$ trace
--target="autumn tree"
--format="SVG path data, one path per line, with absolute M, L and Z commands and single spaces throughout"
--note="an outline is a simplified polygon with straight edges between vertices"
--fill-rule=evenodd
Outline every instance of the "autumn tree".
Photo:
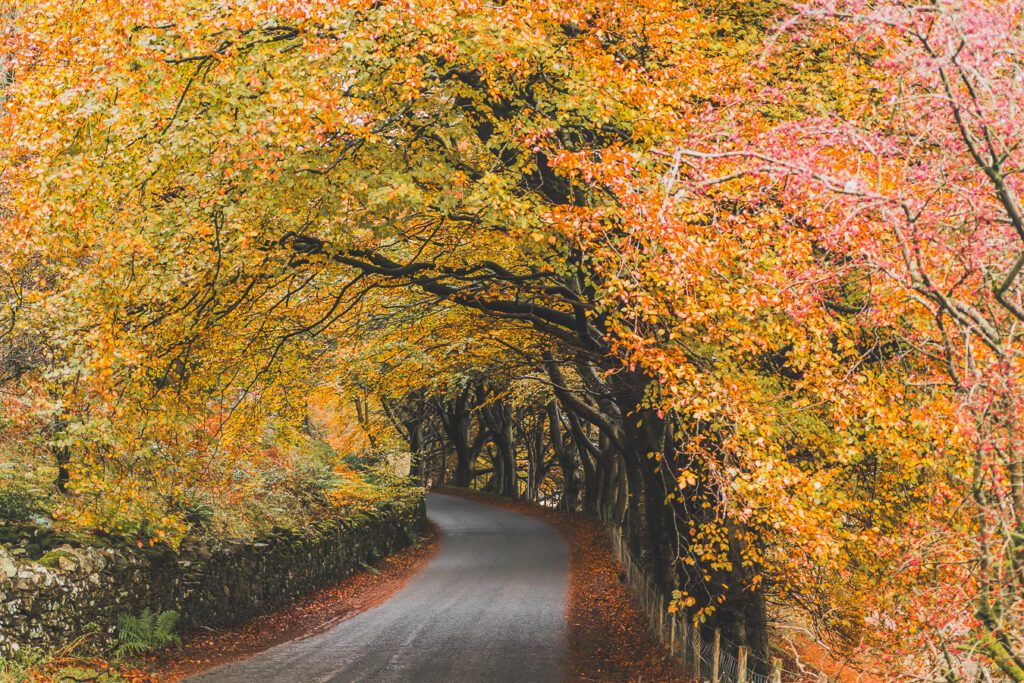
M 58 414 L 66 424 L 70 487 L 96 503 L 141 500 L 171 527 L 181 516 L 177 500 L 216 463 L 259 460 L 251 437 L 271 424 L 297 428 L 310 387 L 335 385 L 359 400 L 358 419 L 370 431 L 393 428 L 413 452 L 419 475 L 464 486 L 478 481 L 503 494 L 547 495 L 618 525 L 674 609 L 751 647 L 761 667 L 768 659 L 769 602 L 801 609 L 827 642 L 850 651 L 872 634 L 928 622 L 944 589 L 964 579 L 955 569 L 961 551 L 993 568 L 967 601 L 990 610 L 980 636 L 999 667 L 1019 656 L 1006 628 L 1015 613 L 1015 467 L 1016 269 L 1003 247 L 1013 225 L 1014 127 L 994 114 L 1011 89 L 1006 52 L 948 51 L 950 35 L 973 35 L 970 28 L 920 28 L 948 10 L 822 3 L 798 11 L 772 2 L 593 1 L 571 6 L 530 0 L 501 4 L 276 2 L 229 8 L 197 3 L 25 3 L 18 15 L 14 82 L 0 123 L 9 142 L 2 249 L 5 264 L 38 264 L 49 276 L 34 283 L 25 327 L 60 349 L 50 369 L 36 374 L 36 414 Z M 957 510 L 973 471 L 978 514 L 965 522 Z M 942 50 L 922 60 L 905 22 Z M 886 605 L 886 584 L 921 600 Z M 777 26 L 798 26 L 800 41 L 777 40 Z M 900 67 L 930 99 L 907 95 Z M 949 16 L 989 16 L 981 2 Z M 866 45 L 848 28 L 877 28 Z M 990 55 L 958 71 L 957 58 Z M 942 121 L 933 139 L 921 122 Z

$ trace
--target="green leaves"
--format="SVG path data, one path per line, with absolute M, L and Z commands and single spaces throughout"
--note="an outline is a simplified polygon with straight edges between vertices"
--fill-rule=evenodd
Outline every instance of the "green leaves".
M 181 615 L 172 610 L 156 613 L 147 608 L 137 616 L 126 615 L 120 616 L 117 634 L 118 644 L 116 651 L 118 655 L 136 655 L 164 648 L 173 645 L 181 646 L 180 636 L 174 631 Z

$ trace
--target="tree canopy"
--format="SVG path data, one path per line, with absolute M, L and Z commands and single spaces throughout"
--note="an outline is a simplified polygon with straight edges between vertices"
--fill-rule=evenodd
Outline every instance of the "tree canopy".
M 767 662 L 772 615 L 796 612 L 830 648 L 866 656 L 876 673 L 962 680 L 985 671 L 1024 681 L 1024 461 L 1019 440 L 1024 209 L 1019 203 L 1024 3 L 987 0 L 905 3 L 896 0 L 556 2 L 321 1 L 240 3 L 15 1 L 9 19 L 0 193 L 0 434 L 55 466 L 67 522 L 105 526 L 140 517 L 171 541 L 188 531 L 188 500 L 214 480 L 230 491 L 240 469 L 274 466 L 281 446 L 301 440 L 312 396 L 353 402 L 370 450 L 403 443 L 422 482 L 472 484 L 589 512 L 621 526 L 676 611 L 725 632 Z M 270 432 L 275 449 L 255 447 Z

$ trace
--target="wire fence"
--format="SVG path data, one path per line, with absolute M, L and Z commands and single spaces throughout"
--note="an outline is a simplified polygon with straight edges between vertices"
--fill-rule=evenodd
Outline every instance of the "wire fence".
M 710 638 L 688 618 L 669 612 L 666 607 L 667 600 L 625 544 L 621 529 L 613 527 L 611 533 L 613 548 L 625 572 L 626 580 L 632 590 L 658 641 L 681 663 L 686 674 L 695 680 L 713 683 L 790 683 L 828 680 L 825 675 L 817 672 L 797 672 L 786 669 L 778 657 L 767 662 L 753 655 L 747 647 L 735 644 L 722 637 L 718 630 L 713 631 Z

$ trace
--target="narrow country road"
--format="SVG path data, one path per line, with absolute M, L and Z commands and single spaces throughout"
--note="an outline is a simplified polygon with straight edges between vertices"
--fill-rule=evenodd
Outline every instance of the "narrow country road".
M 568 568 L 566 547 L 555 529 L 528 517 L 493 507 L 445 495 L 427 494 L 428 517 L 442 530 L 441 549 L 428 566 L 386 603 L 343 622 L 323 634 L 278 645 L 247 660 L 217 668 L 188 680 L 224 683 L 407 681 L 418 683 L 524 682 L 562 681 L 567 650 L 564 607 Z

